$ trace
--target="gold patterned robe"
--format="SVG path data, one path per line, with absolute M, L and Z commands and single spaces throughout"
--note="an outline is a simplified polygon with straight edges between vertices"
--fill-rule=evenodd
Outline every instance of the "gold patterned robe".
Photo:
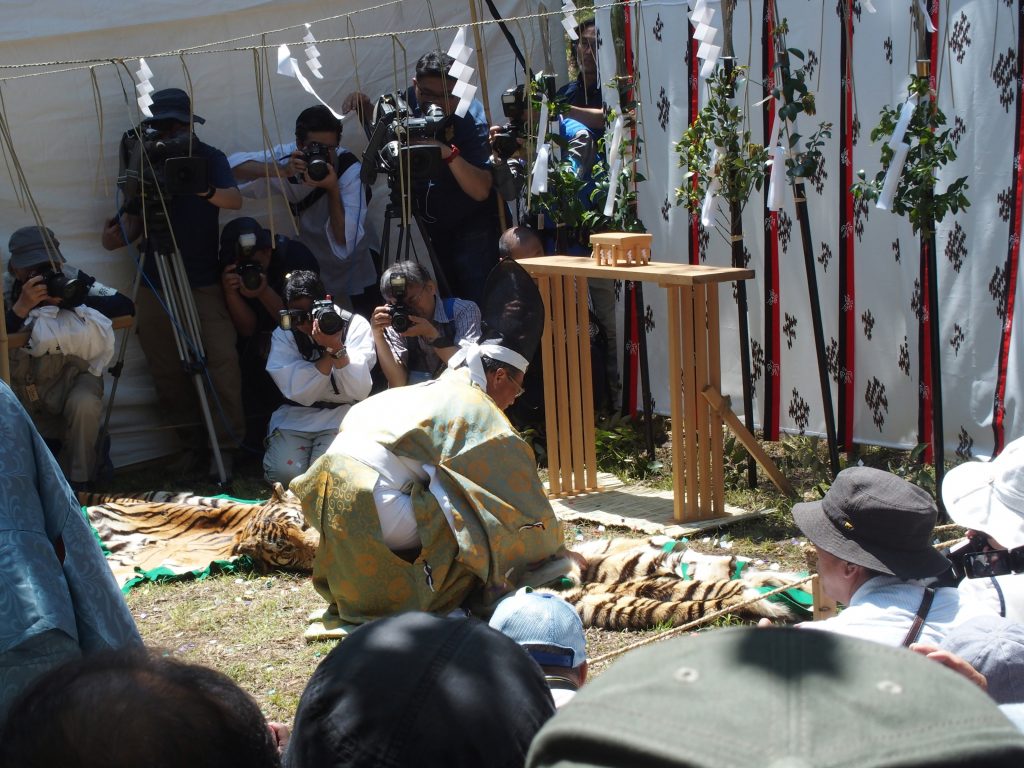
M 437 467 L 438 480 L 454 511 L 454 535 L 434 495 L 419 483 L 410 490 L 422 549 L 414 563 L 405 562 L 385 545 L 372 493 L 379 473 L 357 459 L 329 452 L 291 483 L 291 490 L 301 499 L 305 518 L 322 535 L 314 564 L 313 585 L 331 605 L 329 612 L 348 622 L 359 623 L 408 610 L 447 612 L 461 606 L 484 615 L 502 595 L 523 585 L 547 581 L 567 571 L 562 532 L 538 478 L 533 450 L 521 439 L 492 399 L 469 381 L 468 370 L 450 371 L 434 382 L 388 390 L 353 406 L 342 425 L 342 432 L 353 430 L 399 456 Z

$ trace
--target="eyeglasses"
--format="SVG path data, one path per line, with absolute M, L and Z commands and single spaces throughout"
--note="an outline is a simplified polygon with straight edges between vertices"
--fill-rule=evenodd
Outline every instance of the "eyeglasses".
M 521 396 L 525 394 L 526 390 L 524 386 L 509 376 L 509 380 L 517 387 L 517 392 L 512 401 L 518 400 Z

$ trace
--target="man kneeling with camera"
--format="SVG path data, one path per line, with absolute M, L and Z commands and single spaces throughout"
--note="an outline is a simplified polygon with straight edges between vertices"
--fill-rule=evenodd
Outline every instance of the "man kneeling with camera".
M 9 240 L 10 262 L 4 280 L 7 331 L 31 330 L 26 347 L 11 351 L 12 388 L 49 444 L 60 443 L 59 461 L 64 474 L 75 489 L 85 488 L 93 477 L 97 458 L 97 442 L 102 410 L 103 387 L 102 372 L 114 354 L 114 335 L 109 318 L 134 314 L 134 306 L 128 298 L 65 263 L 58 241 L 51 230 L 34 226 L 17 229 Z
M 380 287 L 387 304 L 375 308 L 372 318 L 372 331 L 381 367 L 391 388 L 426 381 L 437 377 L 444 369 L 447 362 L 458 349 L 461 341 L 476 342 L 480 336 L 480 310 L 474 302 L 455 298 L 438 301 L 436 285 L 424 268 L 414 260 L 394 264 L 382 276 Z
M 267 370 L 286 400 L 271 417 L 263 465 L 266 479 L 287 486 L 292 479 L 307 470 L 310 464 L 327 451 L 351 405 L 367 397 L 372 387 L 371 370 L 376 360 L 369 322 L 362 317 L 338 308 L 327 294 L 319 277 L 310 270 L 289 274 L 284 290 L 285 309 L 280 314 L 280 326 L 272 335 Z

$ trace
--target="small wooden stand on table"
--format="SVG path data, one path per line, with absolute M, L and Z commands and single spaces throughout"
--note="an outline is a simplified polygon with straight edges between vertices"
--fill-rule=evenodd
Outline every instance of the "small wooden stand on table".
M 724 516 L 723 418 L 702 393 L 707 386 L 721 393 L 718 284 L 753 278 L 753 270 L 655 262 L 630 266 L 608 266 L 577 256 L 547 256 L 520 260 L 520 264 L 536 279 L 548 313 L 541 344 L 543 362 L 550 497 L 560 497 L 599 490 L 597 480 L 594 416 L 591 380 L 587 277 L 659 283 L 668 292 L 668 327 L 674 497 L 673 510 L 676 522 L 701 521 Z

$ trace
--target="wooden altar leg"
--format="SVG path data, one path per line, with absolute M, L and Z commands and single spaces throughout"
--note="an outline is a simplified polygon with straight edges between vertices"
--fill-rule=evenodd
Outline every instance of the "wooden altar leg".
M 557 423 L 557 429 L 561 490 L 562 495 L 573 492 L 571 441 L 571 427 L 569 401 L 567 346 L 570 338 L 565 316 L 563 280 L 555 277 L 552 281 L 553 328 L 555 333 L 554 344 L 554 370 Z
M 551 279 L 546 276 L 537 276 L 536 280 L 545 308 L 545 321 L 541 341 L 545 413 L 546 443 L 549 480 L 549 496 L 555 497 L 561 495 L 561 486 L 559 452 L 556 386 L 554 360 L 554 345 L 556 336 L 553 319 L 553 308 L 551 292 Z
M 696 403 L 697 417 L 696 421 L 698 445 L 697 458 L 698 490 L 699 496 L 694 515 L 694 519 L 707 519 L 713 517 L 711 506 L 711 471 L 712 459 L 711 436 L 711 409 L 698 393 L 709 383 L 708 364 L 708 341 L 706 312 L 707 304 L 707 285 L 696 285 L 693 290 L 693 329 L 694 335 L 696 388 L 690 393 Z
M 591 490 L 598 490 L 597 473 L 596 442 L 592 375 L 592 364 L 590 338 L 590 322 L 588 306 L 588 279 L 580 275 L 576 280 L 576 292 L 577 326 L 580 330 L 579 339 L 582 397 L 582 417 L 583 453 L 582 458 L 585 463 L 585 478 L 581 487 Z
M 584 440 L 582 397 L 582 390 L 590 381 L 590 369 L 582 367 L 581 347 L 585 336 L 589 342 L 589 325 L 579 326 L 578 321 L 578 310 L 573 305 L 578 299 L 576 280 L 573 276 L 564 276 L 562 285 L 566 334 L 567 366 L 567 385 L 569 405 L 569 422 L 568 429 L 570 441 L 572 477 L 571 486 L 572 492 L 579 493 L 586 488 L 583 444 Z
M 673 489 L 673 516 L 676 521 L 685 520 L 685 488 L 687 475 L 683 460 L 684 438 L 684 421 L 682 351 L 682 306 L 681 291 L 678 286 L 666 286 L 668 303 L 669 375 L 669 387 L 671 426 Z
M 717 410 L 712 409 L 711 425 L 712 475 L 712 506 L 715 517 L 725 515 L 724 502 L 724 464 L 723 426 L 721 416 Z M 720 342 L 719 333 L 719 284 L 712 284 L 707 287 L 708 366 L 709 381 L 719 392 L 721 387 Z
M 695 323 L 694 304 L 694 288 L 686 286 L 680 289 L 682 300 L 681 304 L 682 328 L 682 361 L 684 418 L 685 438 L 685 482 L 686 486 L 685 505 L 679 520 L 690 521 L 699 519 L 698 473 L 698 433 L 697 380 L 695 367 L 694 328 Z

